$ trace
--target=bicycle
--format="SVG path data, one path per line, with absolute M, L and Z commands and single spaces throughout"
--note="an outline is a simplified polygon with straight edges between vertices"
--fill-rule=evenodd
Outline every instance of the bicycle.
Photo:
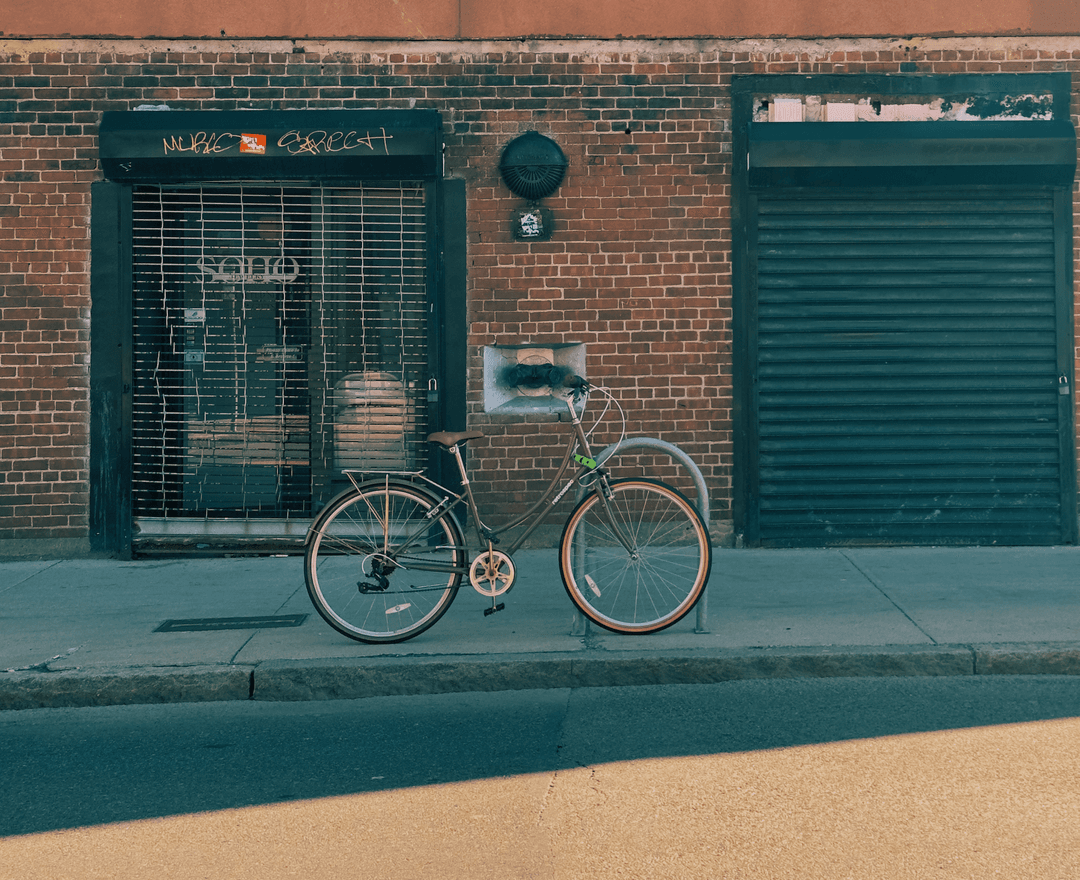
M 462 454 L 462 445 L 485 436 L 479 431 L 431 433 L 426 439 L 450 452 L 457 465 L 463 490 L 451 492 L 419 471 L 387 472 L 344 471 L 353 486 L 331 499 L 310 526 L 306 540 L 305 576 L 309 597 L 324 620 L 341 634 L 365 643 L 394 643 L 413 638 L 433 626 L 450 607 L 466 574 L 472 587 L 493 602 L 484 615 L 502 610 L 504 603 L 495 601 L 513 587 L 517 572 L 512 557 L 564 496 L 577 484 L 588 490 L 566 519 L 559 545 L 559 563 L 564 587 L 574 605 L 598 626 L 617 633 L 653 633 L 675 624 L 693 608 L 704 591 L 711 569 L 711 546 L 707 526 L 691 502 L 676 488 L 651 478 L 615 479 L 594 460 L 588 439 L 612 404 L 619 407 L 611 393 L 571 374 L 566 376 L 559 391 L 570 412 L 572 426 L 563 459 L 551 483 L 527 511 L 498 528 L 490 528 L 480 516 Z M 468 509 L 482 550 L 470 561 L 464 533 L 455 511 L 460 505 Z M 591 392 L 601 392 L 609 402 L 587 432 L 582 424 Z M 523 526 L 525 530 L 504 549 L 495 549 L 501 535 Z

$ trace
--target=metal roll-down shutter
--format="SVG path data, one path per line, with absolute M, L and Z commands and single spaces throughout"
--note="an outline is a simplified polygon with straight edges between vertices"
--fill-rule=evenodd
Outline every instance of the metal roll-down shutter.
M 754 426 L 748 531 L 751 541 L 779 546 L 857 543 L 1058 543 L 1072 539 L 1071 415 L 1068 361 L 1069 311 L 1062 290 L 1061 194 L 1048 189 L 905 193 L 901 191 L 777 190 L 753 198 L 749 247 L 756 334 L 751 350 Z
M 133 505 L 139 537 L 193 534 L 185 525 L 197 522 L 207 535 L 265 535 L 252 521 L 296 522 L 296 529 L 277 527 L 277 533 L 302 534 L 311 515 L 341 480 L 340 468 L 411 468 L 427 453 L 422 442 L 429 375 L 429 267 L 425 185 L 387 182 L 356 186 L 314 186 L 259 183 L 136 187 L 133 196 Z

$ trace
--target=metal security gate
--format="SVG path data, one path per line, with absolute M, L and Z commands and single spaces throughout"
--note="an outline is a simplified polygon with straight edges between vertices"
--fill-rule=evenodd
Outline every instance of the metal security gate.
M 428 214 L 423 184 L 380 184 L 353 187 L 244 184 L 135 188 L 133 196 L 133 510 L 139 535 L 301 533 L 314 509 L 336 489 L 342 467 L 413 468 L 421 455 L 429 377 L 429 299 Z
M 750 348 L 753 414 L 746 532 L 750 542 L 778 546 L 860 543 L 1056 543 L 1074 540 L 1075 518 L 1070 375 L 1071 335 L 1063 196 L 1050 191 L 930 193 L 810 191 L 764 193 L 751 199 L 749 258 L 754 331 Z

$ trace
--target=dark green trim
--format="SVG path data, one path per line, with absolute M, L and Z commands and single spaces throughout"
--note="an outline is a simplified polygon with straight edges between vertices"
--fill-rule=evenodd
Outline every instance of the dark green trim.
M 466 188 L 465 181 L 460 179 L 448 179 L 442 182 L 442 212 L 439 231 L 442 261 L 443 339 L 443 430 L 461 431 L 466 429 L 467 347 L 467 273 Z
M 189 180 L 233 180 L 438 178 L 442 172 L 442 121 L 437 110 L 413 110 L 269 111 L 105 111 L 100 130 L 100 154 L 103 172 L 108 179 L 153 182 Z
M 1039 92 L 1052 94 L 1055 119 L 1068 118 L 1071 95 L 1071 75 L 1067 73 L 1014 73 L 974 74 L 759 74 L 734 76 L 732 82 L 733 93 L 751 97 L 755 94 L 855 94 L 862 93 L 889 96 L 923 95 L 930 96 L 993 96 L 1012 93 L 1031 94 Z
M 751 330 L 757 326 L 754 298 L 750 294 L 756 288 L 751 272 L 755 262 L 749 258 L 756 211 L 749 185 L 749 125 L 752 118 L 754 86 L 761 77 L 736 77 L 732 86 L 732 335 L 732 401 L 733 447 L 732 506 L 734 530 L 739 537 L 757 535 L 757 504 L 751 493 L 757 481 L 754 471 L 757 459 L 756 414 L 752 409 L 756 396 L 756 350 L 753 345 L 757 335 Z
M 787 123 L 753 123 L 749 124 L 750 178 L 752 186 L 866 186 L 885 179 L 892 185 L 1070 185 L 1076 172 L 1076 135 L 1068 118 L 1056 121 L 835 123 L 821 122 Z
M 1060 455 L 1062 498 L 1062 541 L 1075 544 L 1080 538 L 1078 519 L 1076 431 L 1075 400 L 1076 396 L 1073 268 L 1073 211 L 1071 189 L 1059 188 L 1054 191 L 1056 289 L 1055 293 L 1057 305 L 1057 342 L 1058 366 L 1062 376 L 1068 380 L 1070 393 L 1059 396 L 1059 424 L 1063 427 L 1060 433 Z
M 131 191 L 129 187 L 109 182 L 98 182 L 91 186 L 91 342 L 90 401 L 90 544 L 95 551 L 130 556 L 132 535 L 131 404 L 131 277 L 130 273 Z

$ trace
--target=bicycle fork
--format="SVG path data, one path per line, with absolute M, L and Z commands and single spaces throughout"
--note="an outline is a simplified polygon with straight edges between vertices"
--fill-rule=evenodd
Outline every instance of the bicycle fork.
M 611 506 L 615 496 L 608 473 L 593 459 L 587 436 L 584 431 L 581 419 L 574 407 L 572 396 L 566 402 L 571 415 L 571 419 L 577 438 L 577 442 L 583 452 L 574 459 L 580 464 L 593 469 L 597 479 L 593 483 L 599 482 L 599 486 L 595 489 L 601 508 L 614 536 L 634 560 L 638 555 L 636 542 L 627 539 L 619 525 Z

